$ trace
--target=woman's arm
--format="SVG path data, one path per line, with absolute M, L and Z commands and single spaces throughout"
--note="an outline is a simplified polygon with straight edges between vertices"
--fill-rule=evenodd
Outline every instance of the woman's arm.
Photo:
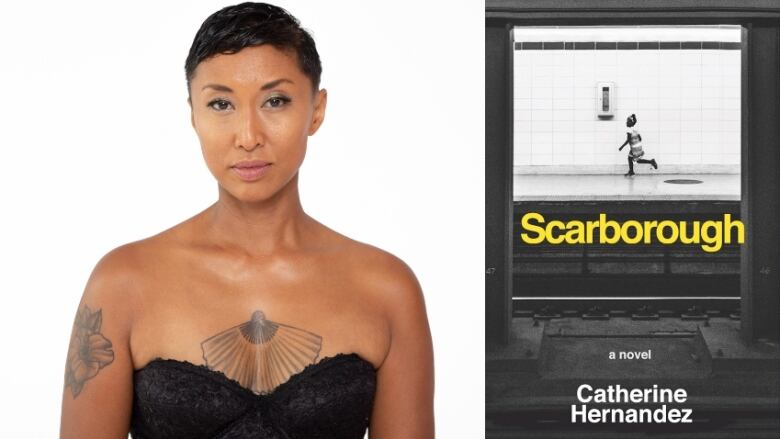
M 133 366 L 129 346 L 130 325 L 133 308 L 130 293 L 131 278 L 127 269 L 127 252 L 120 249 L 110 253 L 99 262 L 89 279 L 75 317 L 65 367 L 65 386 L 63 390 L 60 438 L 87 438 L 126 439 L 128 435 L 133 393 L 132 382 Z
M 385 284 L 388 301 L 387 307 L 391 338 L 389 351 L 378 372 L 377 390 L 369 430 L 369 438 L 374 439 L 430 439 L 434 437 L 433 393 L 434 389 L 433 357 L 431 337 L 422 293 L 419 284 L 410 269 L 402 262 L 396 259 L 394 263 L 385 265 L 389 268 Z

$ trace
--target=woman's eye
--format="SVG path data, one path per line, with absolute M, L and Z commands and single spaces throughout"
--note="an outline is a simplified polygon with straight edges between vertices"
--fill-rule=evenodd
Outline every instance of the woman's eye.
M 288 97 L 280 96 L 270 97 L 265 103 L 264 106 L 267 107 L 274 108 L 278 108 L 282 107 L 291 101 Z
M 217 111 L 225 111 L 231 108 L 232 104 L 228 101 L 221 99 L 211 101 L 208 105 L 209 107 Z

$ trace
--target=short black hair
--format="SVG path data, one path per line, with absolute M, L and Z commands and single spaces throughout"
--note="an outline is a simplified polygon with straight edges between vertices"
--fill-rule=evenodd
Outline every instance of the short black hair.
M 321 62 L 313 39 L 309 33 L 300 26 L 299 20 L 282 8 L 265 3 L 246 2 L 236 5 L 226 7 L 214 13 L 205 20 L 196 34 L 185 63 L 185 70 L 188 90 L 196 68 L 203 61 L 219 54 L 234 54 L 247 47 L 268 44 L 278 49 L 294 52 L 297 57 L 300 70 L 311 80 L 314 90 L 318 89 L 322 70 Z

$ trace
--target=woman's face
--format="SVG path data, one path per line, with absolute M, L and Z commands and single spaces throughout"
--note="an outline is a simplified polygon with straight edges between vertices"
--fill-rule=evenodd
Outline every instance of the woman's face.
M 190 101 L 193 126 L 199 138 L 206 164 L 222 188 L 240 201 L 253 202 L 268 200 L 293 181 L 304 158 L 308 137 L 316 132 L 323 121 L 327 96 L 324 90 L 314 91 L 310 79 L 300 70 L 295 53 L 278 50 L 270 44 L 245 48 L 234 54 L 214 56 L 198 64 L 190 84 Z

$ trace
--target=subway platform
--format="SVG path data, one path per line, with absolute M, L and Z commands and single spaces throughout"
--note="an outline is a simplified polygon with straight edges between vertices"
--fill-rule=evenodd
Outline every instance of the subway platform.
M 662 174 L 652 170 L 638 169 L 636 176 L 626 177 L 621 174 L 615 175 L 537 174 L 513 175 L 514 191 L 513 201 L 648 201 L 701 200 L 726 201 L 739 201 L 741 194 L 741 180 L 739 174 Z

